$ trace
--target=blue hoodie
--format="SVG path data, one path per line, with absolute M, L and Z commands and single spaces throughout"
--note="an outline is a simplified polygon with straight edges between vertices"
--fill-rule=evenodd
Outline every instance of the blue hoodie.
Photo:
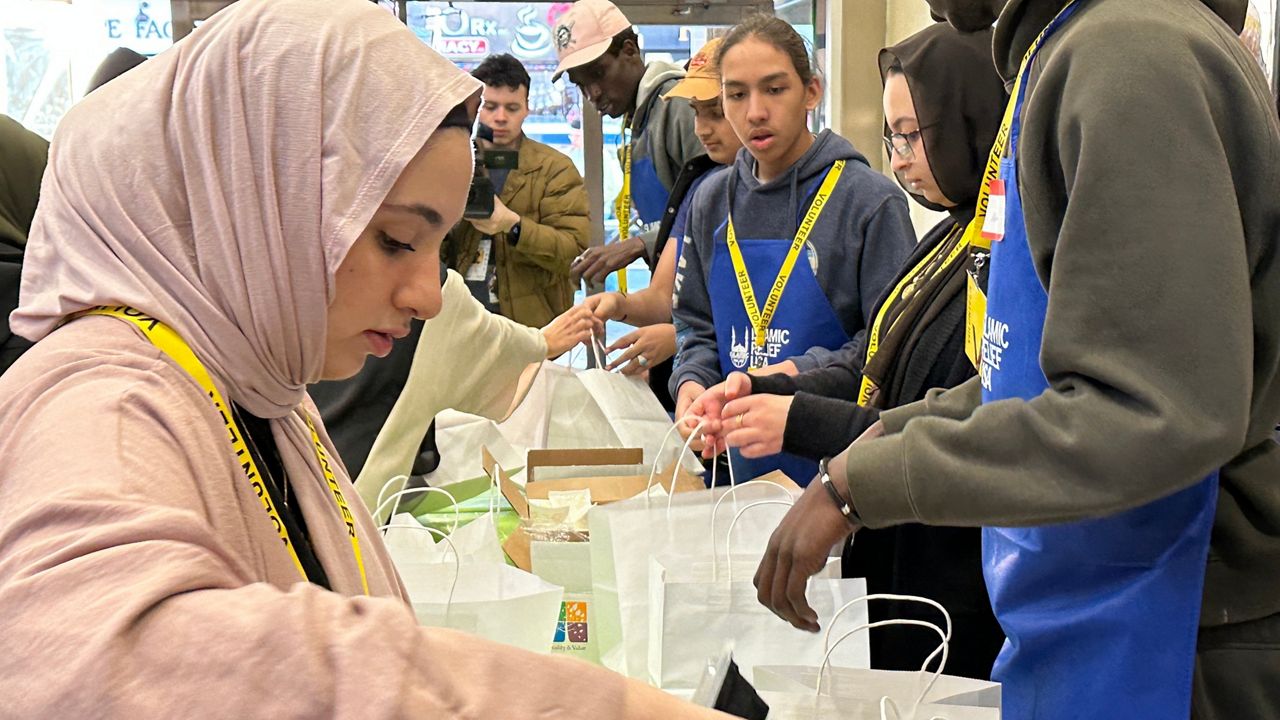
M 843 159 L 849 161 L 809 238 L 807 252 L 796 262 L 813 264 L 816 256 L 816 279 L 851 342 L 835 351 L 820 347 L 789 357 L 801 371 L 827 365 L 837 354 L 858 353 L 873 307 L 917 242 L 904 193 L 891 180 L 870 168 L 865 158 L 845 139 L 825 129 L 806 153 L 785 174 L 764 184 L 755 177 L 755 159 L 743 148 L 730 169 L 710 176 L 696 191 L 687 224 L 685 247 L 677 268 L 674 316 L 690 328 L 678 340 L 676 363 L 670 386 L 673 398 L 683 382 L 693 381 L 707 387 L 724 380 L 717 345 L 732 339 L 716 337 L 708 288 L 711 261 L 716 244 L 725 244 L 730 179 L 736 172 L 737 186 L 733 209 L 737 235 L 744 248 L 755 238 L 793 238 L 821 182 L 834 162 Z M 768 288 L 755 288 L 760 303 Z

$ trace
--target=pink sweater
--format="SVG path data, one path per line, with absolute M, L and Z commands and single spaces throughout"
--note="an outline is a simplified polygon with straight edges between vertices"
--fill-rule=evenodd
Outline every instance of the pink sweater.
M 558 657 L 537 656 L 451 631 L 420 628 L 406 603 L 405 592 L 366 511 L 340 468 L 337 474 L 354 511 L 372 598 L 363 596 L 350 543 L 327 488 L 314 482 L 293 489 L 334 592 L 302 581 L 232 456 L 220 420 L 193 380 L 132 327 L 112 318 L 90 317 L 66 325 L 41 342 L 0 378 L 0 698 L 0 717 L 60 718 L 228 717 L 233 718 L 724 718 L 594 666 Z M 333 451 L 312 407 L 322 439 Z

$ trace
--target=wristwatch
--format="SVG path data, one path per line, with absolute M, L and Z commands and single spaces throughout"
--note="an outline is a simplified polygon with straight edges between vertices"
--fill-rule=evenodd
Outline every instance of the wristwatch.
M 860 525 L 859 519 L 850 503 L 843 498 L 833 484 L 828 469 L 830 458 L 822 458 L 819 463 L 819 480 L 825 488 L 836 506 L 849 524 L 856 527 Z
M 521 230 L 521 222 L 517 221 L 508 231 L 506 236 L 508 242 L 511 246 L 515 246 L 519 241 Z

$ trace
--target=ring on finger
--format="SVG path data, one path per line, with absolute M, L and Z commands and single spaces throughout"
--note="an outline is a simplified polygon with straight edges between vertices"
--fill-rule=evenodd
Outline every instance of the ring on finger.
M 642 354 L 636 356 L 636 360 L 639 366 L 643 368 L 649 366 L 649 360 Z
M 745 413 L 741 413 L 737 415 L 738 428 L 742 428 L 744 424 L 744 419 Z

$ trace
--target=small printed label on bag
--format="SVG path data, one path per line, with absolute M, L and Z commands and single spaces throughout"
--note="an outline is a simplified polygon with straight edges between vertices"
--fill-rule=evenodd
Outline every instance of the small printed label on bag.
M 598 662 L 597 651 L 591 637 L 589 617 L 591 602 L 582 594 L 566 595 L 566 600 L 562 603 L 559 617 L 556 626 L 551 649 L 553 653 L 567 654 L 591 662 Z

